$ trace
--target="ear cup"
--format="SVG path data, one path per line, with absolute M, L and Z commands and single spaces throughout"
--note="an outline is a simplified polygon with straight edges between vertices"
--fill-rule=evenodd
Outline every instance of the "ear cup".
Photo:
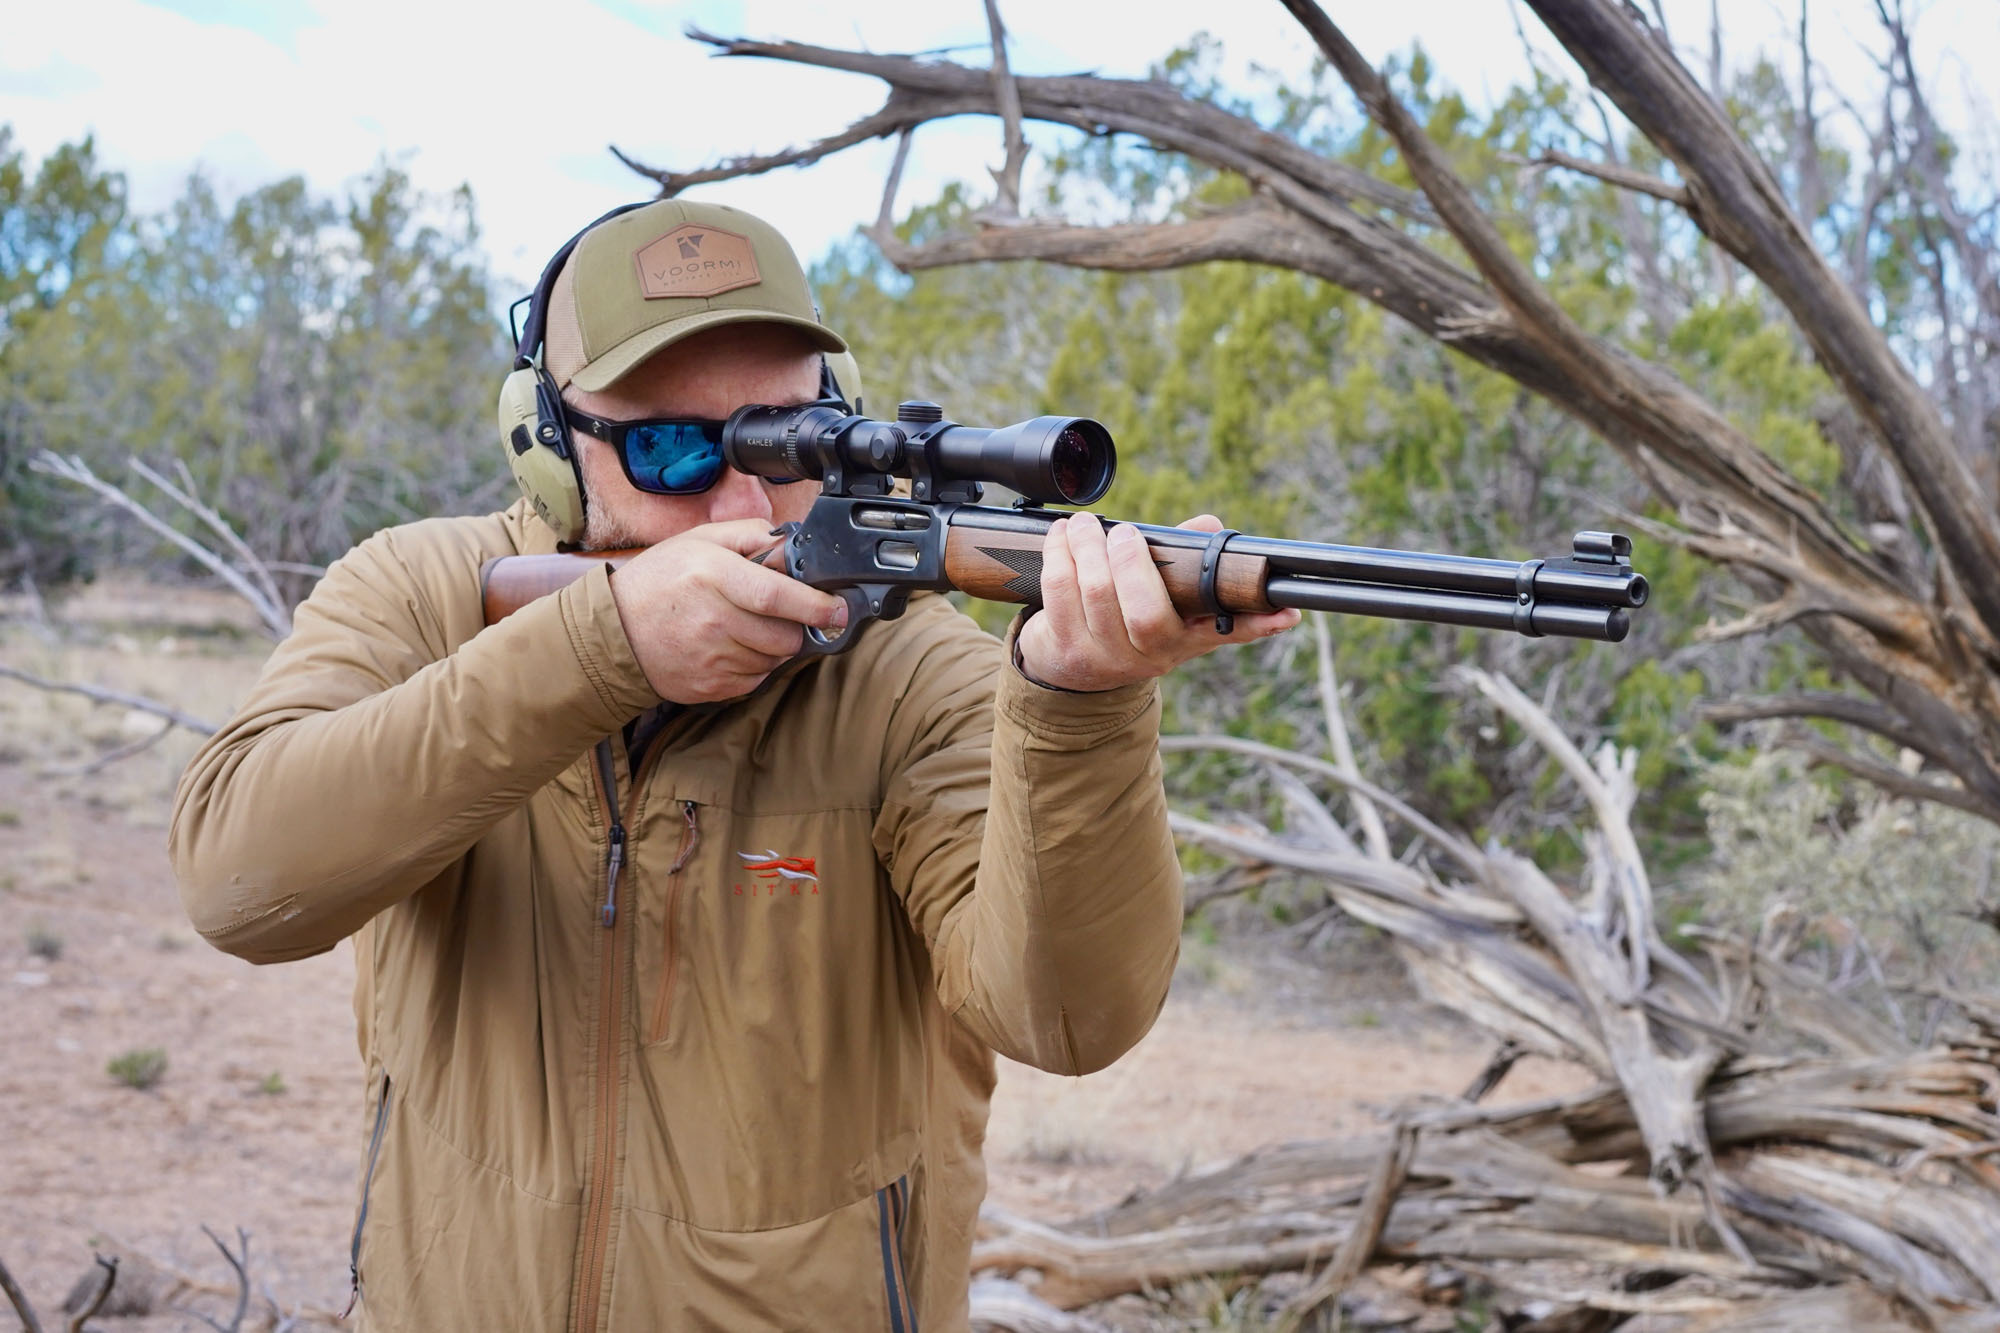
M 511 372 L 503 382 L 498 399 L 497 422 L 509 466 L 524 495 L 562 543 L 580 541 L 585 521 L 582 491 L 552 386 L 538 368 L 532 366 Z
M 862 404 L 864 391 L 858 363 L 850 352 L 826 353 L 822 355 L 823 379 L 830 380 L 835 395 L 846 402 L 857 415 L 866 413 Z
M 564 264 L 583 236 L 600 223 L 653 202 L 639 201 L 611 209 L 568 240 L 544 268 L 531 295 L 514 305 L 528 305 L 526 326 L 515 330 L 516 355 L 512 372 L 504 379 L 497 405 L 498 426 L 510 468 L 525 496 L 563 544 L 581 541 L 584 525 L 584 500 L 580 471 L 570 449 L 558 388 L 538 362 L 542 355 L 550 293 Z

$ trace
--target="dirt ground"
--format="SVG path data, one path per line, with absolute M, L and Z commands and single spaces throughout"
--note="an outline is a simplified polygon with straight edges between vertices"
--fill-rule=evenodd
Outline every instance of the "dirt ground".
M 173 781 L 195 742 L 183 731 L 97 773 L 79 771 L 94 758 L 154 734 L 145 715 L 0 681 L 0 1256 L 47 1317 L 109 1239 L 214 1283 L 230 1276 L 200 1227 L 249 1232 L 254 1276 L 286 1305 L 339 1310 L 347 1298 L 347 1244 L 364 1129 L 360 1066 L 352 1034 L 350 949 L 277 968 L 255 968 L 203 946 L 181 917 L 162 847 Z M 1337 942 L 1331 955 L 1280 937 L 1224 946 L 1191 939 L 1171 998 L 1152 1036 L 1110 1071 L 1071 1080 L 1004 1063 L 990 1136 L 991 1202 L 1013 1213 L 1055 1220 L 1092 1210 L 1184 1171 L 1276 1142 L 1366 1130 L 1378 1111 L 1415 1095 L 1455 1093 L 1484 1064 L 1490 1045 L 1410 995 L 1396 972 L 1360 941 Z M 226 599 L 112 584 L 71 602 L 51 629 L 20 601 L 0 607 L 0 661 L 41 675 L 138 690 L 219 721 L 249 682 L 265 648 Z M 1577 1085 L 1578 1071 L 1529 1061 L 1510 1074 L 1495 1100 L 1536 1097 Z M 165 1073 L 139 1091 L 106 1071 L 121 1055 L 164 1051 Z M 187 1318 L 110 1327 L 199 1328 Z

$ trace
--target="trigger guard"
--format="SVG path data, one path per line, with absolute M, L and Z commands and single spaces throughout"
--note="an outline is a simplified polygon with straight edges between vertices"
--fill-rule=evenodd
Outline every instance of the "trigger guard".
M 846 651 L 855 641 L 861 627 L 869 621 L 878 618 L 882 591 L 862 586 L 849 586 L 835 591 L 848 608 L 848 622 L 838 636 L 830 637 L 818 626 L 805 626 L 800 657 L 829 656 Z

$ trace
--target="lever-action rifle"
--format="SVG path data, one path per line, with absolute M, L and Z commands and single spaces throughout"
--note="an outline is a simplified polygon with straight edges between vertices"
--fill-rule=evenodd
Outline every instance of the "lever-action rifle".
M 914 590 L 957 590 L 986 600 L 1039 604 L 1043 540 L 1049 525 L 1066 516 L 1041 504 L 1091 505 L 1110 488 L 1116 452 L 1108 430 L 1088 418 L 1046 416 L 992 430 L 951 423 L 935 403 L 906 402 L 893 423 L 857 416 L 830 402 L 791 407 L 747 406 L 730 415 L 720 444 L 728 465 L 757 476 L 821 481 L 821 492 L 804 521 L 782 525 L 764 562 L 847 601 L 849 623 L 837 636 L 808 627 L 803 651 L 824 655 L 849 648 L 871 620 L 896 618 Z M 1648 581 L 1630 567 L 1630 539 L 1618 533 L 1580 532 L 1568 557 L 1517 562 L 1138 525 L 1179 612 L 1212 615 L 1226 634 L 1233 615 L 1292 607 L 1617 642 L 1629 632 L 1628 610 L 1645 605 Z M 619 562 L 638 551 L 513 557 L 489 560 L 482 571 L 487 624 L 576 579 L 601 558 Z M 984 481 L 1006 486 L 1024 497 L 1010 509 L 981 506 Z M 909 480 L 908 498 L 892 493 L 896 477 Z

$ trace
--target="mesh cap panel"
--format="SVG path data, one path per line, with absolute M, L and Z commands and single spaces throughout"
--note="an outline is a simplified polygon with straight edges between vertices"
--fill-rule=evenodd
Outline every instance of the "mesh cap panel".
M 566 262 L 551 290 L 544 334 L 544 366 L 559 389 L 566 388 L 587 360 L 575 301 L 574 264 Z

